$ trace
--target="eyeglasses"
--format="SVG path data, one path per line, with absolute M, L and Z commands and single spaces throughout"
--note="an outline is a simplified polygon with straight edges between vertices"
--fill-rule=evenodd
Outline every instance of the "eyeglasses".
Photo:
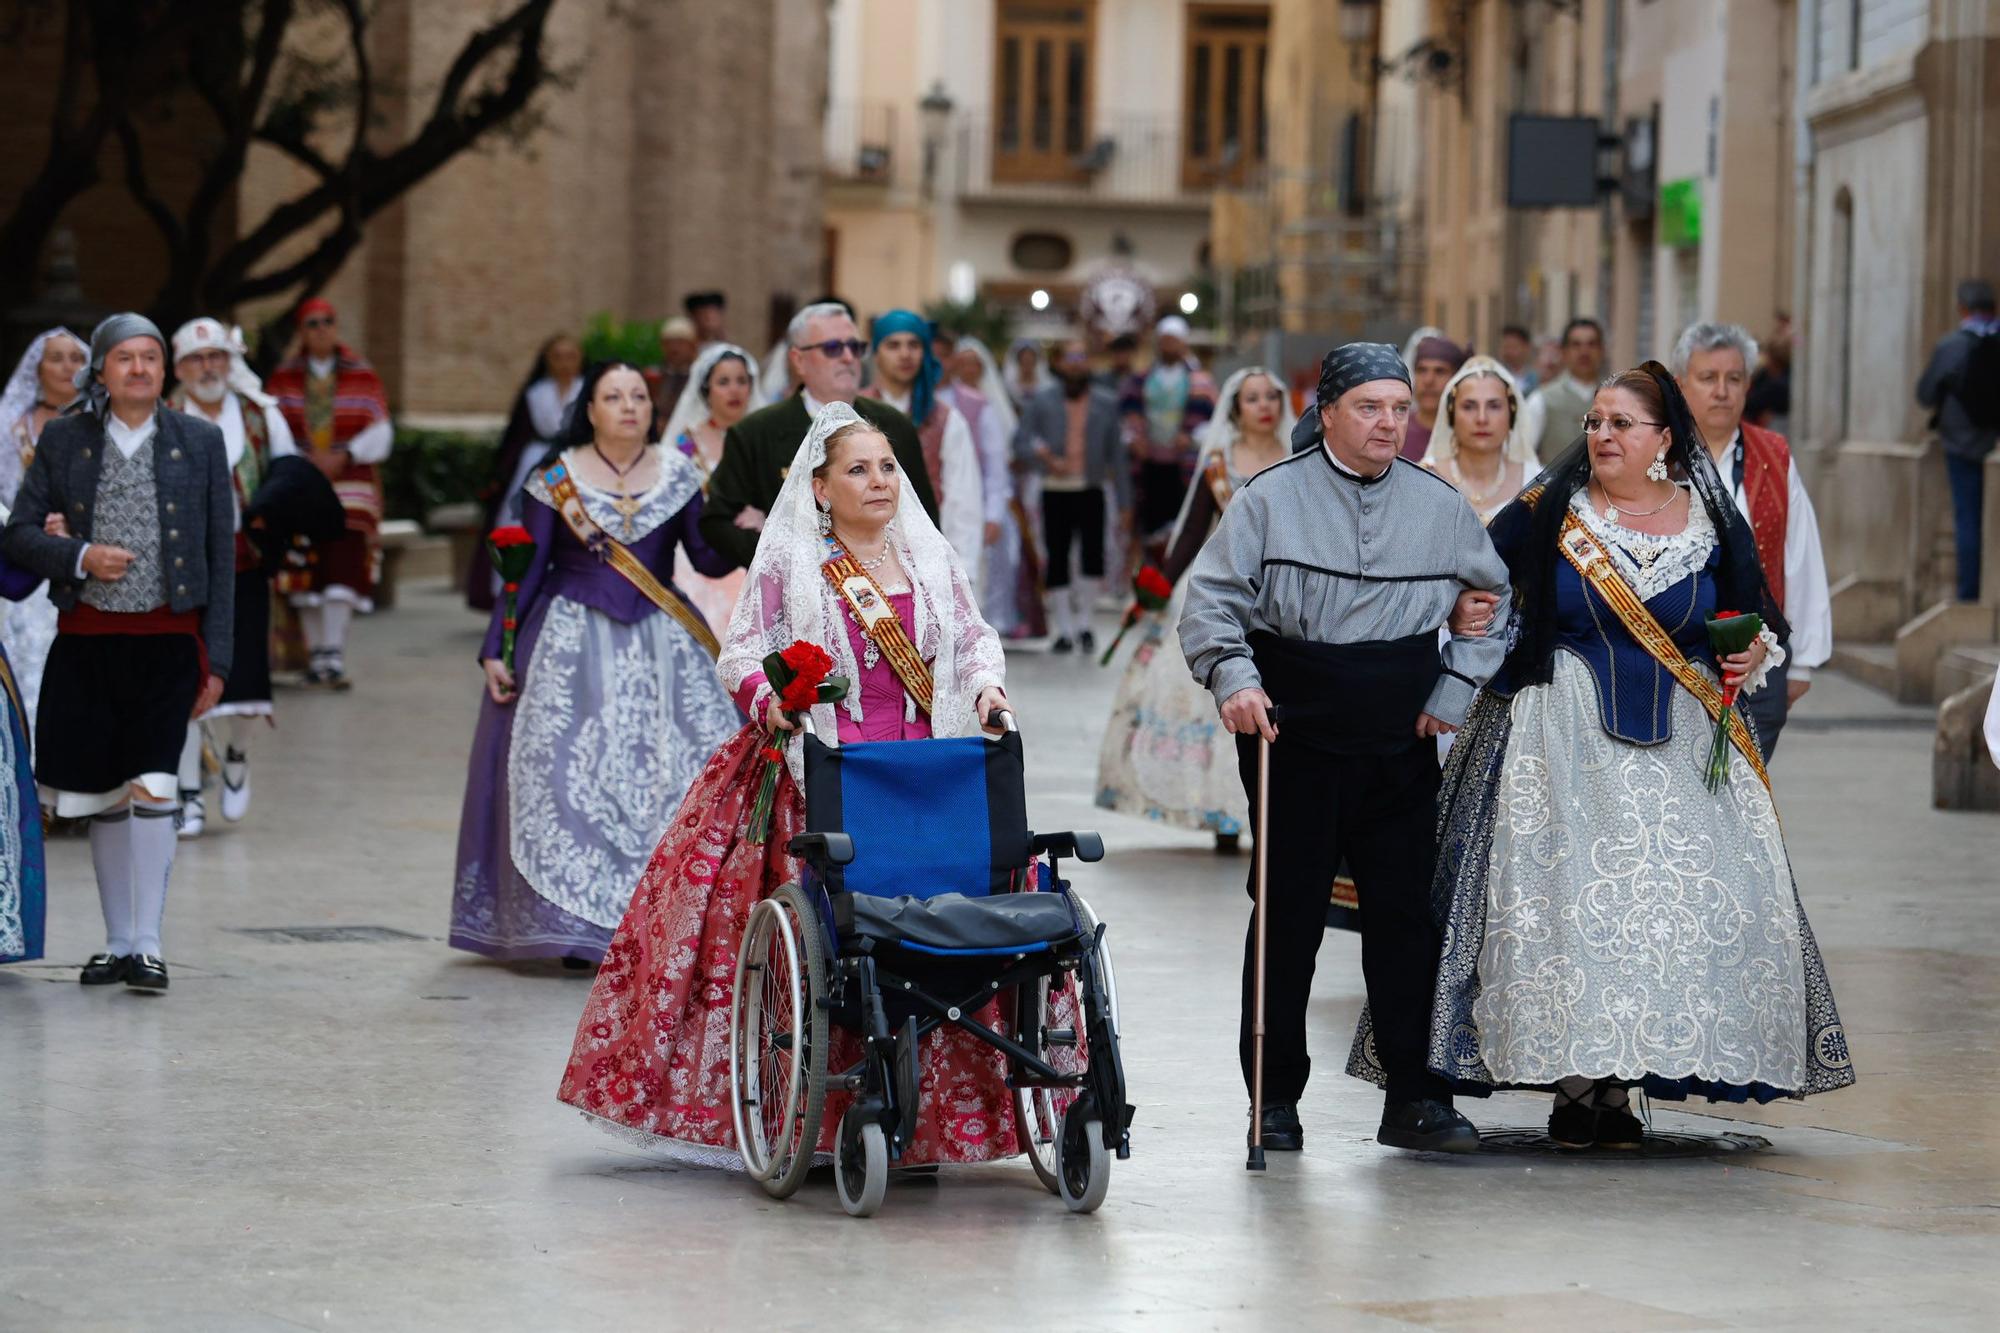
M 1640 425 L 1665 429 L 1665 423 L 1633 419 L 1622 415 L 1615 415 L 1608 418 L 1592 413 L 1582 417 L 1581 424 L 1584 435 L 1593 435 L 1608 424 L 1614 434 L 1623 434 Z
M 335 322 L 333 318 L 315 316 L 302 321 L 302 327 L 308 329 L 329 328 L 334 326 Z
M 858 359 L 867 351 L 868 343 L 858 339 L 839 340 L 835 339 L 817 343 L 795 345 L 798 350 L 816 351 L 830 360 L 836 360 L 848 355 Z

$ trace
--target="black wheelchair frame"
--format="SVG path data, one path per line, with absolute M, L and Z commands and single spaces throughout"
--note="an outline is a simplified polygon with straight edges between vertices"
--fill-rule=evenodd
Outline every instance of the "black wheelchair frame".
M 1089 832 L 1028 835 L 1032 859 L 1049 858 L 1049 892 L 1063 893 L 1079 929 L 1049 949 L 983 957 L 939 956 L 858 935 L 844 939 L 828 880 L 854 857 L 853 840 L 843 831 L 794 835 L 786 848 L 809 867 L 791 911 L 810 907 L 819 967 L 825 993 L 812 997 L 812 1012 L 828 1026 L 805 1034 L 806 1061 L 825 1061 L 832 1029 L 853 1031 L 862 1043 L 862 1056 L 846 1070 L 829 1071 L 803 1109 L 815 1136 L 827 1090 L 855 1097 L 838 1126 L 835 1172 L 842 1204 L 851 1215 L 868 1216 L 880 1206 L 891 1163 L 901 1158 L 914 1138 L 918 1112 L 918 1061 L 922 1042 L 939 1027 L 957 1027 L 1006 1056 L 1018 1135 L 1041 1181 L 1074 1211 L 1091 1212 L 1103 1200 L 1111 1156 L 1128 1159 L 1130 1118 L 1118 1041 L 1114 985 L 1103 946 L 1104 929 L 1059 875 L 1063 857 L 1094 863 L 1103 857 L 1102 838 Z M 1073 973 L 1077 976 L 1082 1031 L 1049 1025 L 1049 990 Z M 1004 1034 L 973 1016 L 1009 989 L 1015 992 L 1014 1036 Z M 803 1163 L 792 1162 L 759 1178 L 769 1192 L 784 1198 L 803 1177 Z M 1051 1051 L 1080 1045 L 1087 1061 L 1083 1071 L 1068 1074 L 1051 1062 Z M 1057 1125 L 1053 1097 L 1063 1091 L 1076 1094 Z M 744 975 L 756 973 L 763 964 L 744 957 Z

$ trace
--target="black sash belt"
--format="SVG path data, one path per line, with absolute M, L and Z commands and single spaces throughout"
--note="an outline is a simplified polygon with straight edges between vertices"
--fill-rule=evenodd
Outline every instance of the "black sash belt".
M 1442 671 L 1435 631 L 1396 639 L 1337 645 L 1283 638 L 1258 630 L 1248 640 L 1266 694 L 1284 711 L 1279 723 L 1285 740 L 1332 754 L 1393 754 L 1420 742 L 1414 730 Z

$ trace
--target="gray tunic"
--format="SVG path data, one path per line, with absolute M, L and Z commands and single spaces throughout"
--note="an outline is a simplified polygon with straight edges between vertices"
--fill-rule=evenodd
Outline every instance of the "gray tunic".
M 1255 631 L 1332 645 L 1400 639 L 1443 628 L 1463 588 L 1499 593 L 1492 629 L 1482 638 L 1452 639 L 1442 647 L 1442 673 L 1424 711 L 1447 724 L 1462 725 L 1475 693 L 1500 667 L 1506 654 L 1511 597 L 1507 570 L 1470 505 L 1446 481 L 1401 458 L 1379 477 L 1364 480 L 1340 470 L 1323 444 L 1264 470 L 1240 491 L 1188 573 L 1188 594 L 1178 629 L 1189 667 L 1219 703 L 1240 690 L 1262 686 L 1247 638 Z

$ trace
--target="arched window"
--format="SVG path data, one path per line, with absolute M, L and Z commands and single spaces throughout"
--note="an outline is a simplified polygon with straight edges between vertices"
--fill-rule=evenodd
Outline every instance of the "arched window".
M 1014 236 L 1010 248 L 1010 258 L 1017 269 L 1027 272 L 1060 272 L 1069 268 L 1073 258 L 1073 245 L 1066 236 L 1049 232 L 1025 232 Z

